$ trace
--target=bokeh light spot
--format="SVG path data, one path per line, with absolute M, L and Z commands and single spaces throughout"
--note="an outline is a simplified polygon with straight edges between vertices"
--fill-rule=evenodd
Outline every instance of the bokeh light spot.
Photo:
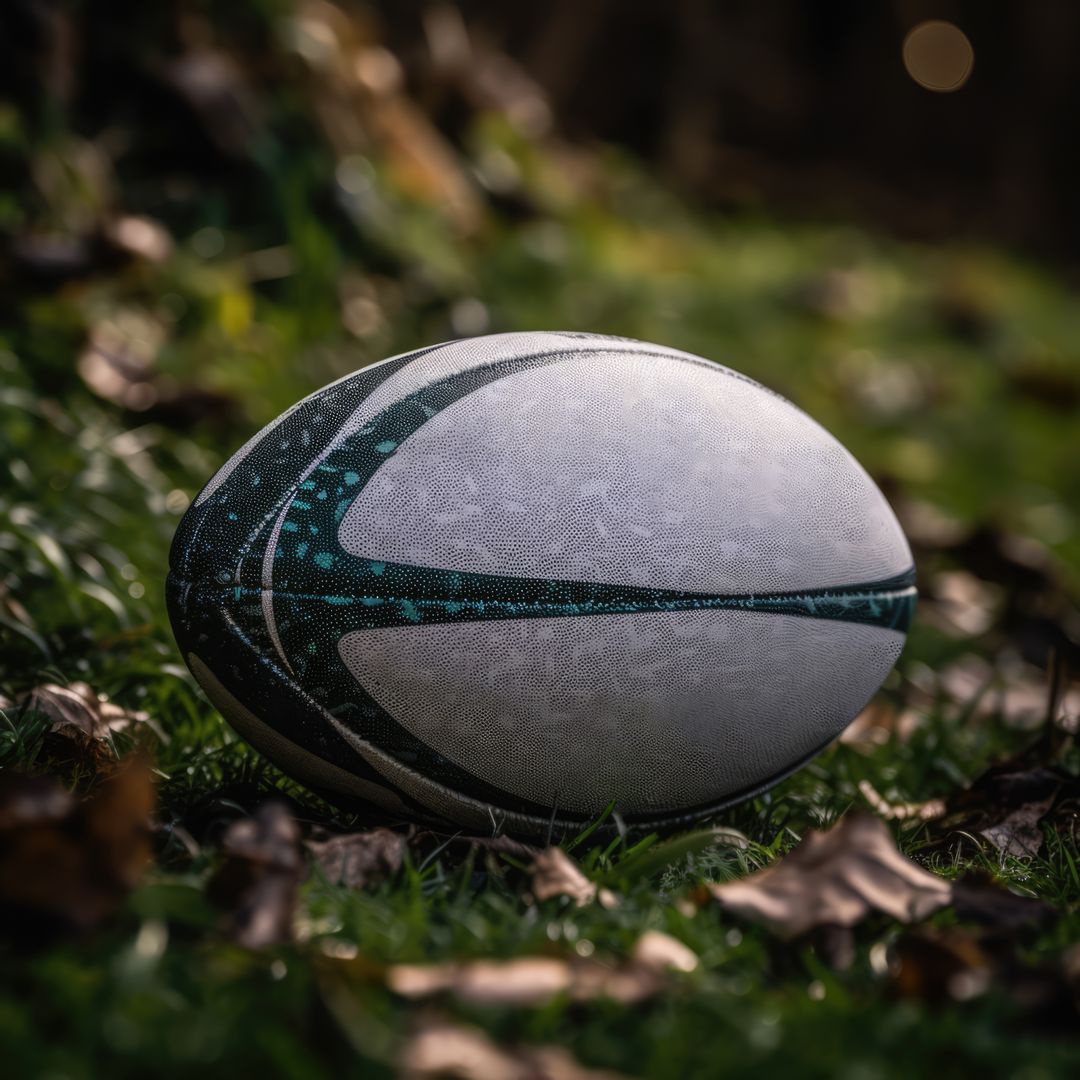
M 913 80 L 926 89 L 937 92 L 950 92 L 960 89 L 970 77 L 974 62 L 974 51 L 968 38 L 955 24 L 941 20 L 930 20 L 917 25 L 907 36 L 903 44 L 902 55 L 905 68 Z

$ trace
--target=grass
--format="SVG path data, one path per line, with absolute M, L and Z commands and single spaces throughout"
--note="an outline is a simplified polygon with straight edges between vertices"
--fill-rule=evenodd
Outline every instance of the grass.
M 154 727 L 115 736 L 117 754 L 139 741 L 154 748 L 160 804 L 155 866 L 118 917 L 97 933 L 45 943 L 10 935 L 0 949 L 0 1040 L 10 1076 L 71 1077 L 211 1074 L 293 1076 L 392 1075 L 397 1048 L 422 1010 L 391 995 L 378 974 L 384 963 L 548 953 L 622 957 L 645 928 L 664 929 L 698 952 L 701 967 L 643 1006 L 557 1001 L 540 1009 L 449 1007 L 503 1043 L 563 1043 L 584 1063 L 646 1077 L 799 1075 L 846 1078 L 995 1075 L 1031 1080 L 1077 1073 L 1080 1044 L 1019 1009 L 1003 985 L 972 1001 L 944 1004 L 897 997 L 879 959 L 900 931 L 884 919 L 861 927 L 851 968 L 833 971 L 811 945 L 782 943 L 709 907 L 691 915 L 682 902 L 700 880 L 724 880 L 764 865 L 857 804 L 861 780 L 900 802 L 946 795 L 1033 739 L 1006 715 L 959 710 L 935 679 L 950 663 L 970 652 L 1013 667 L 1026 646 L 998 623 L 976 636 L 951 634 L 921 615 L 883 700 L 900 704 L 931 682 L 914 704 L 922 723 L 871 745 L 836 745 L 780 787 L 722 816 L 751 841 L 746 851 L 711 843 L 579 844 L 574 856 L 624 897 L 618 909 L 526 903 L 508 864 L 489 853 L 414 855 L 392 881 L 359 893 L 310 877 L 301 889 L 297 944 L 251 953 L 225 942 L 205 893 L 224 827 L 275 793 L 288 797 L 303 822 L 344 830 L 364 823 L 313 798 L 240 743 L 202 697 L 173 647 L 162 600 L 168 544 L 179 515 L 232 448 L 306 392 L 381 356 L 482 329 L 579 328 L 659 341 L 719 359 L 785 393 L 837 434 L 897 498 L 920 500 L 957 521 L 1031 537 L 1051 552 L 1070 596 L 1080 583 L 1079 309 L 1072 291 L 1051 272 L 1004 252 L 970 245 L 914 246 L 844 223 L 719 217 L 683 203 L 615 151 L 589 151 L 579 180 L 561 147 L 524 139 L 496 116 L 476 116 L 460 148 L 459 168 L 510 161 L 520 215 L 485 197 L 479 226 L 465 239 L 436 202 L 407 192 L 387 150 L 337 157 L 315 136 L 301 96 L 269 98 L 268 140 L 292 152 L 254 159 L 245 178 L 170 200 L 116 166 L 131 208 L 164 219 L 177 242 L 168 258 L 97 269 L 60 287 L 21 282 L 4 300 L 0 331 L 0 689 L 12 695 L 43 681 L 85 680 L 120 704 L 148 711 Z M 974 868 L 1057 908 L 1061 917 L 1022 943 L 1031 963 L 1051 962 L 1080 938 L 1080 858 L 1075 831 L 1049 828 L 1038 858 L 1005 859 L 988 846 L 928 850 L 918 826 L 896 828 L 902 847 L 948 877 Z M 178 398 L 140 413 L 92 392 L 76 372 L 90 330 L 117 325 L 136 351 L 150 323 L 161 330 L 152 379 Z M 0 130 L 5 158 L 76 160 L 75 120 L 45 141 L 27 118 L 6 112 Z M 0 724 L 0 766 L 42 768 L 42 724 L 7 712 Z M 34 189 L 27 178 L 25 200 L 0 206 L 9 232 L 63 220 L 75 195 Z M 252 273 L 253 253 L 288 249 L 283 277 Z M 224 405 L 185 413 L 182 403 L 198 390 Z M 939 551 L 928 569 L 958 567 Z

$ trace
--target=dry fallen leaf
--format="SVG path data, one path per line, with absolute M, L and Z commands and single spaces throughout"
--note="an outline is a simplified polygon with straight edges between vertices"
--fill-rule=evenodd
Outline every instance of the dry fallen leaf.
M 299 827 L 284 804 L 271 802 L 263 805 L 250 817 L 233 823 L 226 832 L 222 844 L 224 862 L 207 889 L 209 897 L 226 911 L 226 930 L 233 939 L 247 948 L 258 948 L 289 940 L 292 935 L 292 921 L 302 869 Z
M 1054 916 L 1054 910 L 1042 900 L 1014 893 L 998 884 L 987 873 L 969 871 L 954 883 L 952 905 L 959 920 L 978 924 L 992 931 L 1015 932 L 1031 929 L 1047 923 Z
M 600 889 L 586 877 L 569 856 L 561 848 L 551 847 L 536 854 L 529 868 L 533 896 L 539 902 L 558 896 L 569 896 L 580 908 L 596 899 L 605 909 L 617 905 L 617 898 L 608 889 Z
M 845 967 L 854 958 L 853 941 L 848 929 L 875 912 L 885 914 L 903 923 L 919 922 L 945 906 L 952 906 L 960 920 L 975 922 L 995 930 L 1017 930 L 1044 922 L 1051 910 L 1041 901 L 1013 894 L 988 879 L 969 875 L 953 883 L 926 871 L 900 853 L 884 823 L 858 812 L 850 814 L 829 832 L 810 832 L 798 847 L 771 866 L 744 879 L 705 887 L 726 909 L 753 922 L 762 923 L 783 939 L 791 939 L 810 934 L 815 947 L 832 966 Z
M 1039 826 L 1040 821 L 1050 808 L 1054 800 L 1054 794 L 1045 799 L 1031 803 L 1025 803 L 1007 815 L 1002 821 L 980 830 L 980 833 L 1005 855 L 1016 857 L 1030 857 L 1038 854 L 1043 842 L 1043 834 Z
M 125 760 L 97 785 L 92 795 L 78 801 L 54 778 L 6 773 L 0 781 L 0 906 L 10 913 L 4 924 L 9 930 L 27 920 L 85 928 L 95 926 L 117 910 L 139 879 L 150 857 L 150 818 L 154 805 L 154 791 L 149 761 L 140 754 Z
M 570 962 L 555 957 L 523 957 L 505 961 L 483 961 L 430 965 L 393 965 L 388 972 L 388 986 L 396 993 L 407 998 L 421 998 L 444 992 L 452 992 L 462 1000 L 478 1004 L 537 1005 L 569 990 L 572 980 Z
M 686 945 L 669 935 L 659 931 L 650 930 L 643 933 L 631 951 L 632 964 L 658 971 L 673 970 L 688 972 L 695 970 L 698 966 L 698 959 L 695 953 Z
M 597 887 L 582 872 L 562 849 L 553 847 L 540 852 L 535 857 L 529 869 L 533 893 L 538 902 L 542 902 L 554 896 L 568 896 L 579 906 L 584 906 L 594 899 Z
M 401 1080 L 427 1080 L 431 1078 L 446 1077 L 462 1080 L 620 1080 L 620 1075 L 610 1071 L 589 1069 L 581 1065 L 564 1049 L 556 1047 L 499 1047 L 480 1029 L 458 1025 L 438 1017 L 424 1017 L 401 1051 L 398 1064 Z
M 388 986 L 402 996 L 416 999 L 449 992 L 462 1001 L 474 1004 L 530 1007 L 543 1005 L 556 996 L 565 995 L 576 1002 L 603 998 L 630 1005 L 652 996 L 665 984 L 661 974 L 652 969 L 630 965 L 613 969 L 591 959 L 566 960 L 552 957 L 522 957 L 506 961 L 477 961 L 469 963 L 440 965 L 395 965 L 388 972 Z
M 110 740 L 111 734 L 128 729 L 134 724 L 149 723 L 149 714 L 140 710 L 129 710 L 110 702 L 105 695 L 96 693 L 86 682 L 74 682 L 68 685 L 43 684 L 20 696 L 15 703 L 0 698 L 0 708 L 18 707 L 44 715 L 51 722 L 43 742 L 41 759 L 66 777 L 71 771 L 71 765 L 97 772 L 115 766 L 116 758 Z
M 407 843 L 407 836 L 387 828 L 377 828 L 366 832 L 337 836 L 323 842 L 309 841 L 306 847 L 330 883 L 360 889 L 391 876 L 400 868 Z
M 450 992 L 461 1001 L 477 1004 L 529 1007 L 542 1005 L 561 994 L 575 1001 L 589 1001 L 603 997 L 629 1006 L 652 996 L 667 986 L 669 971 L 689 972 L 697 967 L 697 957 L 689 948 L 668 935 L 653 931 L 643 934 L 626 961 L 615 966 L 592 957 L 571 958 L 530 956 L 495 961 L 487 960 L 431 965 L 394 965 L 387 972 L 388 987 L 402 996 L 415 999 Z
M 969 787 L 947 799 L 947 811 L 933 825 L 930 836 L 939 844 L 970 843 L 970 837 L 981 835 L 1005 855 L 1023 857 L 1037 855 L 1043 843 L 1043 834 L 1039 824 L 1057 802 L 1080 797 L 1080 782 L 1066 774 L 1048 767 L 1023 768 L 1016 761 L 991 768 L 978 777 Z
M 19 700 L 29 708 L 42 712 L 53 721 L 52 731 L 61 732 L 68 728 L 75 729 L 95 739 L 104 739 L 111 733 L 125 730 L 133 724 L 147 722 L 150 714 L 141 710 L 128 710 L 111 702 L 106 695 L 97 693 L 86 682 L 74 682 L 66 686 L 55 684 L 41 684 Z
M 709 892 L 725 909 L 750 920 L 764 924 L 780 936 L 791 939 L 823 926 L 851 927 L 876 911 L 906 923 L 923 919 L 949 903 L 953 892 L 950 883 L 918 866 L 899 852 L 886 825 L 867 814 L 851 813 L 829 832 L 810 831 L 797 848 L 774 864 L 743 879 L 709 886 Z

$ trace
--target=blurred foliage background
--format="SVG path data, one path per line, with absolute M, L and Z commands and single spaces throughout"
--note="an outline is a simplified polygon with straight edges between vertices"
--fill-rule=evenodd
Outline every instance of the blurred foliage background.
M 848 748 L 780 791 L 796 822 L 828 820 L 855 799 L 860 776 L 897 797 L 924 798 L 963 782 L 1045 722 L 1080 715 L 1070 673 L 1080 669 L 1080 309 L 1076 295 L 1076 56 L 1080 11 L 1067 5 L 882 4 L 561 1 L 543 5 L 180 0 L 160 5 L 117 0 L 8 0 L 0 14 L 0 688 L 13 696 L 43 681 L 85 679 L 153 725 L 164 828 L 162 865 L 199 878 L 223 823 L 251 808 L 272 786 L 301 797 L 225 731 L 178 662 L 163 609 L 163 581 L 172 529 L 200 486 L 236 446 L 306 392 L 384 356 L 448 338 L 534 328 L 590 330 L 653 340 L 715 358 L 784 393 L 833 431 L 872 472 L 895 505 L 916 550 L 922 605 L 902 664 Z M 81 1044 L 145 1065 L 180 984 L 191 1030 L 172 1047 L 178 1061 L 287 1059 L 310 1071 L 309 1037 L 276 1032 L 244 1057 L 212 1015 L 246 1016 L 247 998 L 227 996 L 229 979 L 283 1016 L 304 1008 L 310 972 L 270 983 L 252 958 L 164 959 L 147 1017 L 138 1014 L 138 943 L 118 938 L 19 975 L 31 1002 L 68 987 L 73 1012 L 94 1008 L 91 985 L 108 986 L 114 1027 L 80 1031 Z M 830 1005 L 835 1040 L 816 1047 L 804 993 L 777 1006 L 801 1034 L 793 1049 L 760 1033 L 761 999 L 748 999 L 724 1020 L 729 1063 L 817 1061 L 832 1076 L 864 989 L 857 984 Z M 371 949 L 388 953 L 398 916 L 406 950 L 452 952 L 463 944 L 392 895 L 364 909 Z M 1071 840 L 1035 876 L 1018 864 L 1009 871 L 1036 895 L 1080 893 Z M 43 730 L 11 724 L 0 731 L 0 761 L 35 761 Z M 908 1029 L 876 998 L 880 1073 Z M 583 1037 L 596 1060 L 637 1060 L 610 1050 L 615 1015 Z M 991 1062 L 1003 1052 L 988 1008 L 970 1061 Z M 137 900 L 131 920 L 173 917 L 157 893 Z M 28 1039 L 25 1063 L 80 1071 Z M 678 1030 L 684 1034 L 722 1022 L 700 1002 Z M 954 1037 L 947 1017 L 927 1036 L 927 1061 Z M 517 930 L 489 911 L 487 932 L 509 949 Z M 14 1038 L 26 1016 L 10 1004 L 0 1024 Z M 638 1034 L 653 1043 L 676 1022 L 666 1015 Z M 761 960 L 752 942 L 740 956 L 748 980 Z M 318 910 L 347 903 L 315 894 Z
M 1011 187 L 1010 203 L 978 204 L 966 175 L 976 162 L 989 190 L 1000 188 L 985 164 L 1030 125 L 1055 70 L 1039 49 L 1059 52 L 1075 16 L 1032 12 L 1009 62 L 1039 63 L 1042 73 L 1007 117 L 999 109 L 1008 19 L 989 29 L 973 15 L 970 38 L 951 23 L 921 23 L 902 5 L 878 16 L 735 5 L 558 4 L 541 8 L 255 0 L 238 5 L 19 2 L 3 12 L 8 58 L 0 75 L 0 335 L 9 419 L 4 429 L 6 469 L 23 517 L 81 532 L 82 588 L 140 601 L 159 620 L 164 543 L 175 519 L 226 452 L 305 393 L 361 365 L 427 342 L 505 329 L 576 328 L 660 341 L 729 363 L 794 399 L 847 443 L 893 498 L 916 544 L 934 549 L 921 583 L 928 598 L 1008 612 L 1011 656 L 1043 668 L 1052 652 L 1074 663 L 1080 632 L 1062 591 L 1074 593 L 1080 571 L 1080 319 L 1066 264 L 1040 265 L 1031 253 L 1069 235 L 1070 225 L 1019 228 L 1033 203 L 1048 206 L 1049 188 Z M 88 515 L 97 511 L 115 524 L 132 512 L 140 523 L 96 552 Z M 1061 139 L 1032 142 L 1032 173 L 1058 177 Z M 872 149 L 881 141 L 906 158 L 907 171 L 892 173 Z M 142 486 L 111 504 L 110 468 Z M 1016 580 L 1039 593 L 1034 601 L 993 591 Z M 934 576 L 939 550 L 960 548 L 950 573 Z M 947 28 L 920 51 L 910 44 L 926 26 Z M 924 646 L 935 660 L 952 647 L 934 638 Z M 26 608 L 25 567 L 11 565 Z M 891 212 L 905 198 L 926 213 Z M 137 584 L 112 573 L 135 566 Z M 869 186 L 894 195 L 866 201 Z M 1000 246 L 1021 235 L 1030 248 Z

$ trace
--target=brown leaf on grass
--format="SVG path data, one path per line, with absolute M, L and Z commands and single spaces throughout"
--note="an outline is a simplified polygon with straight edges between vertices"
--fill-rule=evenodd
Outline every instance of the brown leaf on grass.
M 792 852 L 774 864 L 743 879 L 709 886 L 709 892 L 725 909 L 751 921 L 764 924 L 781 937 L 795 938 L 821 926 L 851 927 L 877 911 L 905 923 L 920 920 L 947 905 L 953 896 L 950 883 L 918 866 L 899 852 L 886 825 L 867 814 L 851 813 L 828 832 L 810 831 Z
M 67 729 L 74 729 L 96 739 L 105 739 L 109 734 L 129 729 L 133 724 L 146 723 L 150 715 L 142 710 L 129 710 L 110 701 L 106 695 L 95 692 L 89 684 L 79 681 L 65 686 L 57 684 L 43 684 L 35 688 L 22 698 L 28 708 L 42 712 L 51 719 L 54 731 L 63 732 Z
M 761 923 L 786 940 L 807 935 L 825 959 L 837 967 L 847 967 L 854 955 L 851 934 L 841 932 L 877 912 L 905 923 L 919 922 L 945 906 L 953 906 L 960 920 L 975 922 L 995 931 L 1014 931 L 1044 922 L 1052 910 L 1043 902 L 1011 893 L 984 877 L 971 875 L 952 883 L 919 867 L 898 851 L 885 824 L 865 814 L 851 813 L 829 832 L 810 832 L 795 850 L 769 867 L 738 881 L 706 886 L 709 893 L 728 910 L 751 921 Z
M 1054 794 L 1042 800 L 1023 804 L 1009 814 L 1001 821 L 980 830 L 981 834 L 1005 855 L 1016 857 L 1030 857 L 1038 854 L 1043 842 L 1043 834 L 1038 824 L 1054 802 Z
M 620 1074 L 605 1070 L 588 1069 L 579 1063 L 564 1049 L 552 1046 L 530 1046 L 500 1047 L 478 1028 L 462 1026 L 441 1018 L 423 1017 L 416 1029 L 401 1049 L 398 1064 L 400 1080 L 430 1080 L 441 1077 L 463 1080 L 620 1080 Z
M 38 712 L 49 718 L 50 726 L 43 740 L 42 759 L 64 775 L 69 774 L 72 767 L 97 771 L 114 766 L 116 758 L 109 740 L 112 734 L 149 721 L 149 714 L 141 710 L 129 710 L 113 703 L 103 694 L 98 694 L 86 682 L 74 682 L 66 686 L 58 684 L 43 684 L 20 696 L 15 704 L 0 700 L 0 706 L 9 708 L 14 704 L 24 709 Z
M 329 882 L 359 889 L 392 876 L 401 866 L 408 839 L 404 834 L 380 827 L 366 832 L 337 836 L 323 842 L 307 841 L 306 847 Z
M 150 819 L 155 802 L 150 764 L 143 755 L 135 755 L 125 760 L 84 800 L 76 800 L 55 778 L 7 773 L 0 780 L 0 906 L 10 914 L 3 924 L 10 928 L 29 922 L 86 929 L 97 925 L 117 910 L 139 879 L 150 857 Z
M 561 848 L 552 847 L 540 852 L 535 857 L 529 869 L 532 885 L 532 891 L 537 901 L 542 902 L 554 896 L 568 896 L 579 906 L 583 906 L 595 899 L 596 887 Z
M 415 965 L 394 965 L 388 970 L 387 981 L 391 990 L 404 997 L 416 999 L 450 991 L 461 1000 L 478 1004 L 501 1004 L 519 1006 L 533 1006 L 541 1004 L 560 994 L 568 992 L 572 984 L 571 961 L 553 957 L 520 957 L 505 961 L 474 961 L 457 964 Z
M 560 848 L 551 847 L 536 854 L 529 868 L 532 894 L 539 903 L 556 896 L 566 896 L 571 898 L 577 906 L 584 906 L 596 899 L 605 909 L 617 905 L 617 898 L 608 889 L 600 889 L 585 876 L 573 860 Z
M 299 827 L 288 810 L 282 803 L 270 802 L 260 807 L 252 816 L 233 823 L 225 833 L 222 844 L 224 861 L 208 887 L 208 897 L 226 911 L 225 930 L 236 942 L 248 948 L 260 948 L 292 939 L 293 916 L 302 869 Z
M 992 931 L 1014 933 L 1046 925 L 1054 915 L 1054 910 L 1042 900 L 1016 894 L 1001 886 L 987 873 L 970 870 L 953 884 L 953 906 L 960 921 L 976 923 Z
M 665 982 L 658 972 L 630 965 L 619 968 L 610 968 L 590 959 L 565 960 L 552 957 L 522 957 L 506 961 L 476 961 L 471 963 L 424 966 L 396 965 L 389 970 L 388 984 L 393 991 L 405 997 L 416 999 L 449 992 L 461 1001 L 473 1004 L 524 1007 L 541 1006 L 560 994 L 579 1002 L 603 998 L 629 1005 L 653 996 Z
M 526 1007 L 541 1006 L 560 994 L 579 1002 L 604 998 L 631 1006 L 656 994 L 667 986 L 669 971 L 693 971 L 698 961 L 691 949 L 667 935 L 648 931 L 636 944 L 628 960 L 614 965 L 591 957 L 526 956 L 503 961 L 482 960 L 459 963 L 427 965 L 393 965 L 387 973 L 388 987 L 402 996 L 415 999 L 449 992 L 461 1001 L 478 1004 Z
M 698 965 L 698 959 L 695 953 L 687 946 L 673 937 L 660 931 L 650 930 L 643 933 L 636 943 L 631 954 L 632 964 L 654 970 L 673 970 L 688 972 L 695 970 Z
M 1041 684 L 1035 699 L 1043 727 L 1042 738 L 1011 759 L 986 770 L 967 787 L 944 797 L 918 803 L 890 803 L 866 779 L 859 783 L 859 791 L 877 814 L 889 820 L 929 822 L 927 833 L 933 846 L 979 847 L 984 839 L 1005 855 L 1018 858 L 1037 855 L 1043 845 L 1043 824 L 1069 818 L 1080 805 L 1080 782 L 1076 777 L 1044 763 L 1055 759 L 1070 737 L 1060 718 L 1071 705 L 1071 692 L 1051 671 L 1049 688 Z M 989 706 L 985 692 L 994 676 L 993 669 L 982 659 L 970 657 L 943 672 L 942 683 L 953 696 L 972 699 L 974 709 L 1000 708 L 1011 724 L 1006 701 L 999 699 L 997 706 Z
M 1016 760 L 987 770 L 968 787 L 947 800 L 946 811 L 933 825 L 930 832 L 931 840 L 939 845 L 971 843 L 972 838 L 981 836 L 1004 854 L 1015 857 L 1035 856 L 1041 848 L 1044 837 L 1039 823 L 1050 813 L 1055 804 L 1080 798 L 1080 783 L 1073 777 L 1050 767 L 1023 768 Z

